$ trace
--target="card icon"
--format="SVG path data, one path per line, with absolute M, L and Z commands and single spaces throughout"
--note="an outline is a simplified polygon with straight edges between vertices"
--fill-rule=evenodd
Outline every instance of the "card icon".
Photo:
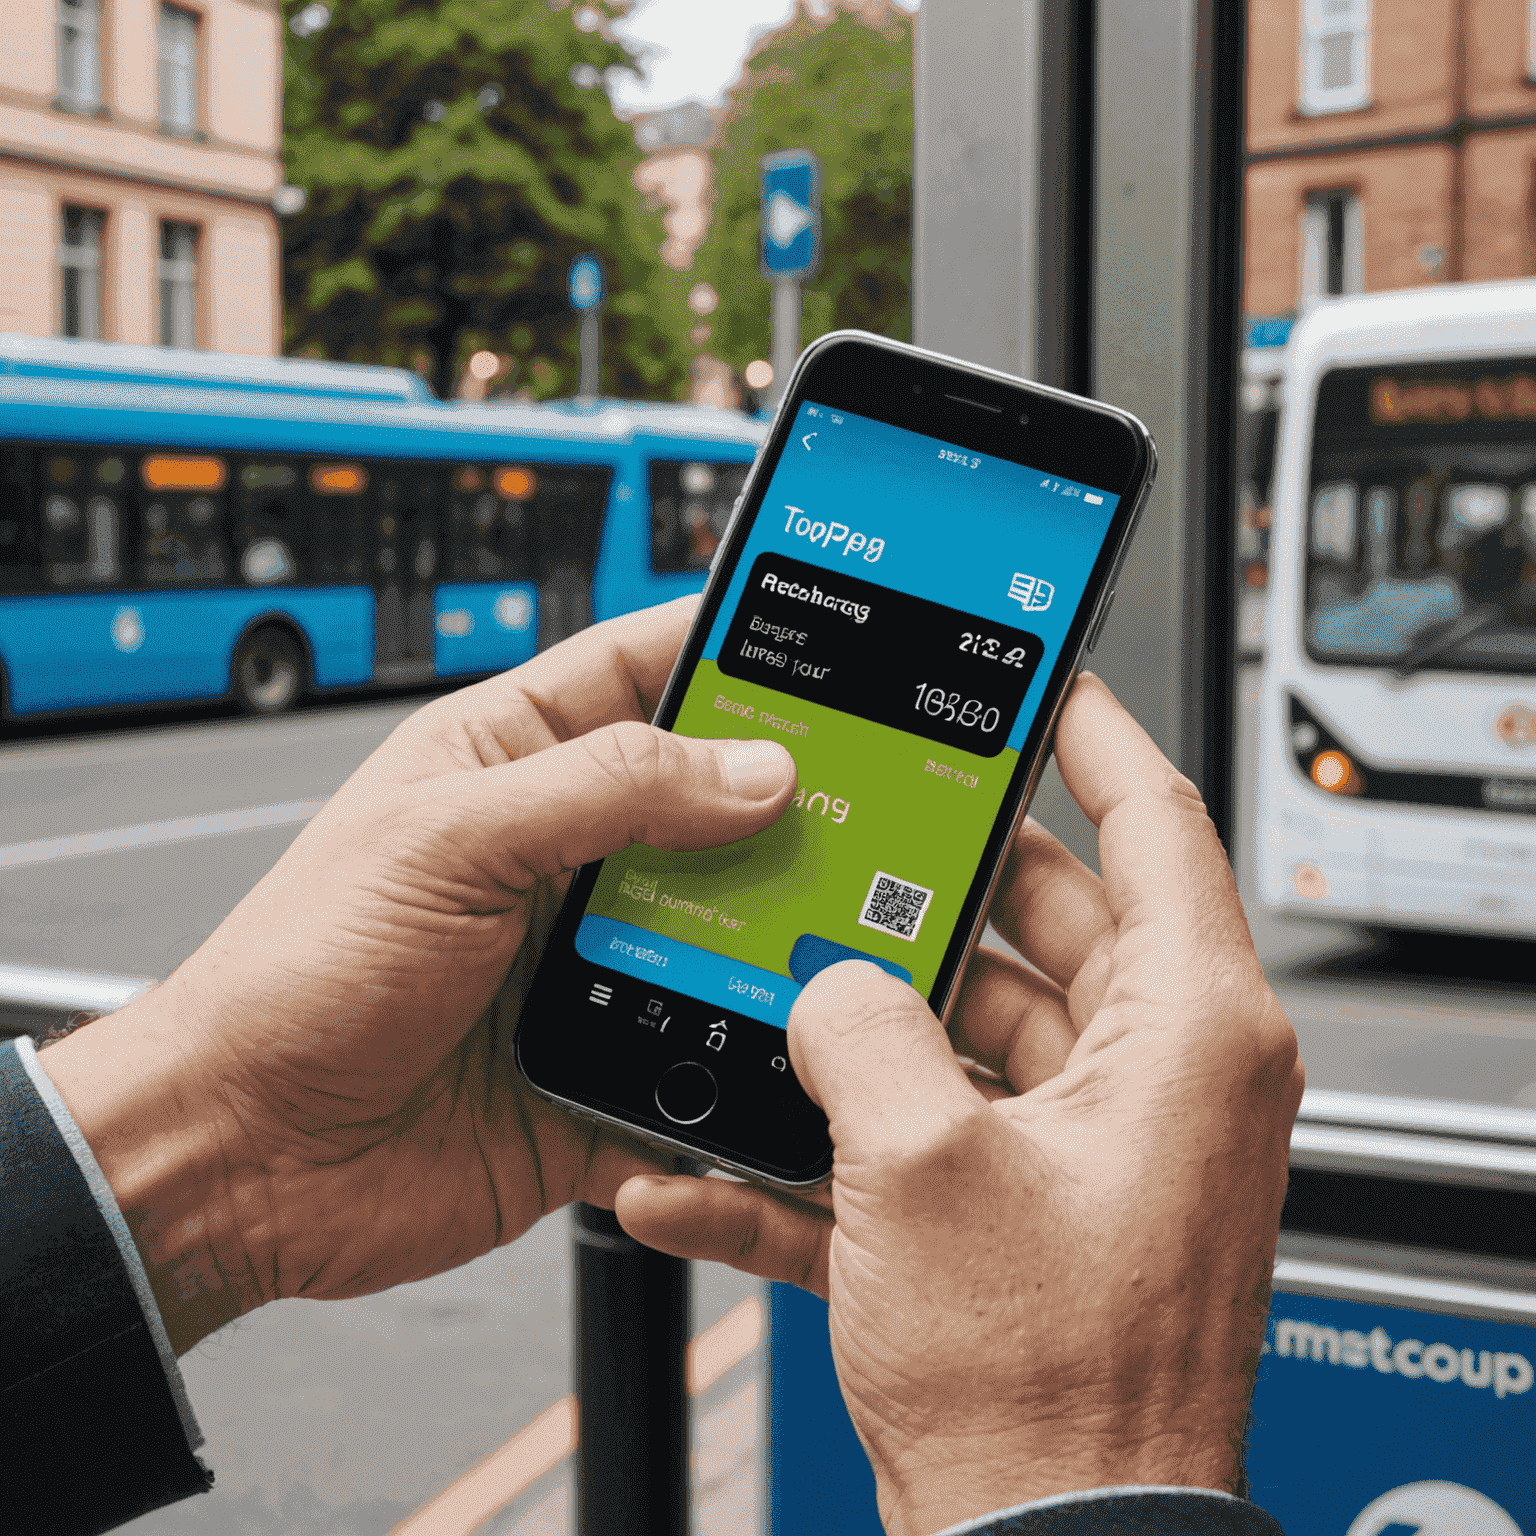
M 1036 577 L 1020 573 L 1013 573 L 1008 595 L 1010 599 L 1019 601 L 1026 612 L 1036 612 L 1048 609 L 1054 596 L 1054 585 Z

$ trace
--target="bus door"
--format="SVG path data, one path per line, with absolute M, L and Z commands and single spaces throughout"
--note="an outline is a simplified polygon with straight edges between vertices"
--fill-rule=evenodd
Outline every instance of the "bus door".
M 602 537 L 613 471 L 610 465 L 547 464 L 527 467 L 530 487 L 525 505 L 529 514 L 538 583 L 538 650 L 544 650 L 591 624 L 593 618 L 592 583 Z
M 375 591 L 375 676 L 378 681 L 404 683 L 433 676 L 433 598 L 442 548 L 441 501 L 436 475 L 431 469 L 385 465 L 376 467 L 369 497 L 373 539 L 372 583 Z

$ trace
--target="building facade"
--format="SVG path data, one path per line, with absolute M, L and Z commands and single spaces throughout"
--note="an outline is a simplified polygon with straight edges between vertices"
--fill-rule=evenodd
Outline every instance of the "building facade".
M 1285 316 L 1329 294 L 1394 289 L 1448 281 L 1536 276 L 1536 0 L 1250 0 L 1244 308 L 1251 320 Z
M 4 0 L 5 42 L 0 61 L 0 330 L 272 355 L 280 349 L 280 239 L 272 200 L 281 183 L 282 14 L 274 0 Z

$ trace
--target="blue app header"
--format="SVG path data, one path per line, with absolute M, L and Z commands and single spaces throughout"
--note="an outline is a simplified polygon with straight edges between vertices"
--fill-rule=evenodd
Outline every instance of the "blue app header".
M 949 442 L 808 402 L 801 407 L 702 655 L 715 661 L 756 557 L 765 552 L 784 555 L 1039 635 L 1045 651 L 1009 735 L 1008 746 L 1021 749 L 1078 608 L 1119 498 L 1103 489 L 1063 480 L 1012 462 L 962 451 Z M 927 637 L 914 633 L 909 643 L 920 649 Z

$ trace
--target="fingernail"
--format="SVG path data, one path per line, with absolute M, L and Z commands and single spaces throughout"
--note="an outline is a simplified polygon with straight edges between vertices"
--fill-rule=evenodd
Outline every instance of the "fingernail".
M 735 796 L 750 800 L 760 800 L 772 796 L 784 787 L 792 760 L 789 753 L 776 743 L 762 740 L 728 740 L 715 742 L 715 750 L 725 772 L 728 787 Z

